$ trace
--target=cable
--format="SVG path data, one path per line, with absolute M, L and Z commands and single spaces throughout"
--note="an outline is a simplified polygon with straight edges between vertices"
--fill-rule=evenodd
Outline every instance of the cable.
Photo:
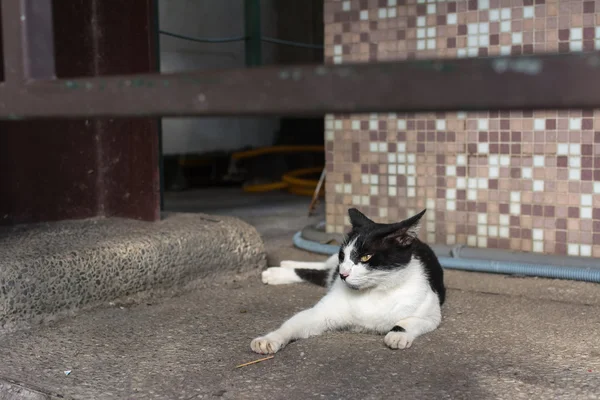
M 197 38 L 178 34 L 161 30 L 158 32 L 163 35 L 185 40 L 202 43 L 219 43 L 238 42 L 243 41 L 247 38 L 243 36 L 227 38 Z
M 291 41 L 280 39 L 268 37 L 262 37 L 261 40 L 265 42 L 296 47 L 315 49 L 322 49 L 325 47 L 321 45 L 310 44 Z

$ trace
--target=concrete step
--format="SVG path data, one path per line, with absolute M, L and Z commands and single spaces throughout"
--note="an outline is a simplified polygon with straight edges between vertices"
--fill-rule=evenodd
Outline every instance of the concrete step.
M 203 214 L 167 213 L 161 221 L 153 223 L 114 218 L 60 222 L 4 228 L 0 229 L 0 333 L 35 325 L 69 315 L 73 315 L 79 310 L 125 299 L 139 301 L 146 297 L 177 294 L 208 283 L 226 280 L 256 272 L 266 265 L 266 255 L 263 241 L 255 228 L 237 218 L 213 216 Z
M 314 304 L 324 293 L 323 289 L 306 284 L 273 287 L 261 285 L 257 274 L 244 281 L 213 285 L 172 298 L 100 309 L 30 331 L 21 331 L 6 335 L 0 341 L 0 378 L 41 397 L 20 397 L 31 399 L 243 399 L 380 399 L 384 398 L 449 399 L 592 399 L 600 392 L 600 304 L 556 301 L 538 297 L 535 291 L 529 291 L 528 296 L 487 293 L 450 287 L 443 323 L 438 330 L 420 338 L 407 351 L 392 351 L 385 347 L 381 336 L 340 332 L 292 343 L 272 359 L 242 368 L 235 368 L 238 364 L 262 358 L 249 350 L 251 339 L 276 327 L 292 314 Z M 501 288 L 505 278 L 492 275 L 489 285 Z M 555 281 L 541 280 L 536 283 L 541 287 L 553 288 Z M 471 277 L 468 273 L 452 274 L 455 282 Z M 520 286 L 532 279 L 511 279 L 511 286 Z M 598 285 L 582 284 L 583 291 L 597 292 Z

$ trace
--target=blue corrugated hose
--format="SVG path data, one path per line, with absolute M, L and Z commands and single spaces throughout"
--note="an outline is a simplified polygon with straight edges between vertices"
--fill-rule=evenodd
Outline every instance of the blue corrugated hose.
M 498 261 L 463 258 L 442 257 L 438 256 L 439 261 L 443 268 L 470 271 L 503 274 L 540 277 L 600 283 L 600 270 L 589 268 L 565 267 L 550 265 L 513 262 Z M 307 240 L 302 237 L 301 232 L 294 234 L 293 243 L 298 248 L 312 252 L 327 255 L 331 255 L 336 254 L 339 250 L 339 246 L 329 245 Z

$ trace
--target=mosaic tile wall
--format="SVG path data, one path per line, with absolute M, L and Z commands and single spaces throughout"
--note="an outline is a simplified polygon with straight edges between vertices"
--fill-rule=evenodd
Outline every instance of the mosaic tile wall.
M 398 221 L 428 207 L 422 237 L 430 243 L 455 244 L 543 253 L 600 257 L 600 112 L 567 111 L 505 112 L 328 116 L 326 120 L 327 175 L 327 230 L 342 233 L 348 226 L 347 209 L 354 205 L 378 221 Z M 326 61 L 330 63 L 358 62 L 440 57 L 473 57 L 504 54 L 583 51 L 600 49 L 600 0 L 471 0 L 467 1 L 383 0 L 325 0 Z

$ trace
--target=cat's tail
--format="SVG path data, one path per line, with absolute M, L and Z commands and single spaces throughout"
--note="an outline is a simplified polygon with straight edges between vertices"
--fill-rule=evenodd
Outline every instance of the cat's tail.
M 319 286 L 328 287 L 332 282 L 338 267 L 338 255 L 333 255 L 324 262 L 306 262 L 285 260 L 281 262 L 279 267 L 271 267 L 262 272 L 262 280 L 264 284 L 277 285 L 307 282 L 315 284 Z

